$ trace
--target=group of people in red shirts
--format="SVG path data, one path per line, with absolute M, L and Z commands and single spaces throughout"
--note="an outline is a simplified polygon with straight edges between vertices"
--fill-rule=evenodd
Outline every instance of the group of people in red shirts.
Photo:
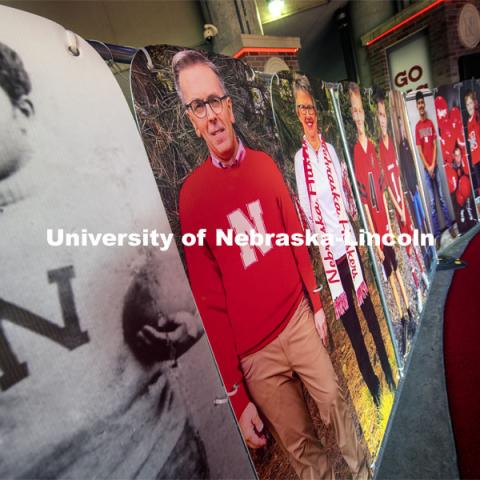
M 372 140 L 367 136 L 365 124 L 365 113 L 360 88 L 356 83 L 349 83 L 349 94 L 352 118 L 356 128 L 356 142 L 353 148 L 353 160 L 356 179 L 369 231 L 380 235 L 380 243 L 375 247 L 378 258 L 382 265 L 399 313 L 400 322 L 396 322 L 395 328 L 401 351 L 405 355 L 408 337 L 413 336 L 416 325 L 410 302 L 400 270 L 396 252 L 394 248 L 383 241 L 383 235 L 394 233 L 389 215 L 388 199 L 392 203 L 400 232 L 413 236 L 414 226 L 408 210 L 401 179 L 401 174 L 394 144 L 388 132 L 388 120 L 385 97 L 382 89 L 377 89 L 374 96 L 380 133 L 378 141 L 378 153 Z M 407 253 L 418 265 L 420 274 L 424 272 L 424 265 L 413 246 L 408 246 Z M 421 279 L 413 269 L 413 279 L 418 292 Z
M 470 177 L 471 173 L 470 167 L 467 157 L 467 148 L 460 109 L 454 105 L 449 111 L 446 99 L 439 94 L 435 99 L 435 105 L 437 117 L 441 149 L 444 162 L 445 173 L 458 227 L 460 233 L 464 233 L 472 227 L 475 221 L 474 216 L 474 209 Z M 469 121 L 469 128 L 472 128 L 472 140 L 470 144 L 470 149 L 474 156 L 478 156 L 480 151 L 476 145 L 476 134 L 477 122 L 473 114 Z M 468 92 L 465 98 L 468 104 L 468 99 L 473 98 L 473 92 Z M 480 158 L 476 159 L 477 164 Z
M 197 51 L 187 50 L 176 53 L 172 60 L 172 70 L 178 98 L 197 136 L 203 139 L 209 151 L 208 157 L 190 173 L 182 185 L 179 196 L 179 217 L 182 233 L 206 232 L 205 243 L 186 247 L 184 253 L 191 287 L 241 431 L 248 446 L 254 449 L 266 446 L 265 424 L 286 453 L 290 463 L 300 478 L 334 478 L 334 472 L 322 444 L 316 436 L 302 388 L 306 388 L 317 407 L 322 421 L 333 426 L 338 446 L 354 478 L 370 478 L 367 455 L 358 438 L 327 349 L 329 341 L 325 311 L 307 248 L 287 246 L 216 245 L 215 231 L 231 229 L 237 233 L 303 233 L 304 229 L 285 181 L 274 160 L 267 154 L 250 148 L 235 128 L 234 104 L 218 68 L 209 58 Z M 348 203 L 342 184 L 342 173 L 336 152 L 318 129 L 316 105 L 309 85 L 294 87 L 295 109 L 305 135 L 294 160 L 300 205 L 315 230 L 327 231 L 341 240 L 326 246 L 321 253 L 335 314 L 341 320 L 353 347 L 360 371 L 376 408 L 381 407 L 383 385 L 394 391 L 396 383 L 357 251 L 343 242 L 350 230 Z M 390 197 L 401 232 L 413 234 L 413 224 L 406 204 L 393 142 L 388 134 L 385 97 L 377 96 L 377 113 L 381 134 L 379 141 L 380 162 L 375 147 L 365 132 L 365 114 L 359 87 L 351 83 L 349 90 L 352 115 L 357 131 L 354 153 L 354 170 L 370 231 L 381 235 L 392 232 L 387 204 Z M 377 251 L 400 313 L 401 347 L 405 353 L 407 335 L 413 336 L 415 323 L 394 248 L 380 241 Z M 367 350 L 355 305 L 363 311 L 381 364 L 383 380 L 374 369 Z M 413 246 L 407 253 L 423 267 Z

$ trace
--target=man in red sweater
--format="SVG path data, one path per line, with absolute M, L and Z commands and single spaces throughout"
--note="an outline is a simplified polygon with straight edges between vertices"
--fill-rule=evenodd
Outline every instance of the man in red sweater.
M 331 478 L 333 473 L 320 440 L 316 437 L 301 388 L 302 382 L 316 403 L 323 421 L 334 426 L 338 444 L 355 477 L 367 474 L 365 456 L 360 446 L 325 345 L 327 341 L 326 323 L 307 248 L 267 244 L 260 246 L 229 246 L 217 244 L 216 231 L 233 229 L 234 234 L 256 232 L 263 234 L 285 234 L 303 233 L 295 208 L 281 173 L 268 155 L 245 147 L 235 133 L 232 101 L 215 66 L 198 51 L 181 51 L 174 56 L 172 63 L 177 91 L 197 135 L 206 141 L 210 155 L 186 180 L 180 192 L 179 210 L 182 233 L 196 233 L 204 228 L 206 232 L 205 243 L 184 248 L 190 283 L 230 399 L 246 442 L 251 449 L 265 446 L 262 418 L 267 422 L 273 435 L 288 454 L 290 462 L 300 478 Z

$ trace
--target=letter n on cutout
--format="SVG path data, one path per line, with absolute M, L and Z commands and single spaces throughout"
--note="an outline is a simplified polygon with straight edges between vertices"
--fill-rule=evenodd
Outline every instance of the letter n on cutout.
M 28 367 L 25 362 L 20 362 L 11 347 L 3 329 L 2 322 L 7 321 L 53 341 L 69 350 L 73 350 L 89 341 L 89 336 L 87 332 L 81 330 L 80 324 L 75 304 L 71 280 L 75 276 L 72 265 L 64 268 L 47 271 L 49 283 L 56 283 L 58 291 L 64 326 L 60 326 L 12 303 L 0 298 L 0 370 L 4 373 L 0 378 L 0 390 L 5 391 L 29 375 Z
M 266 228 L 263 219 L 263 213 L 259 199 L 254 201 L 247 204 L 247 208 L 250 219 L 239 209 L 236 210 L 227 215 L 228 220 L 231 227 L 235 232 L 235 234 L 244 233 L 249 235 L 252 230 L 264 236 L 266 235 Z M 255 249 L 258 249 L 263 256 L 274 247 L 269 244 L 263 244 L 255 247 L 249 245 L 240 247 L 241 253 L 241 258 L 245 269 L 258 261 L 257 255 Z

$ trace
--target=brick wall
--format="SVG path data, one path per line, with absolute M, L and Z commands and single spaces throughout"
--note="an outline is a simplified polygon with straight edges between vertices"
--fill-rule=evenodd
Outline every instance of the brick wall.
M 297 54 L 293 53 L 281 53 L 273 55 L 266 55 L 262 53 L 250 53 L 240 58 L 254 69 L 254 70 L 262 72 L 264 71 L 264 67 L 266 63 L 272 56 L 280 58 L 285 61 L 285 62 L 291 70 L 299 70 L 299 66 L 297 56 Z
M 449 58 L 450 64 L 450 71 L 454 73 L 451 81 L 459 81 L 458 62 L 458 58 L 464 55 L 475 53 L 480 53 L 480 44 L 474 49 L 467 49 L 461 44 L 457 29 L 458 19 L 462 8 L 466 2 L 465 0 L 451 0 L 446 11 L 447 23 L 449 30 L 448 36 L 449 40 L 448 45 L 450 54 Z M 480 0 L 471 0 L 467 3 L 472 3 L 480 12 Z
M 457 82 L 459 78 L 458 65 L 458 58 L 463 55 L 480 52 L 480 45 L 472 50 L 466 48 L 461 45 L 457 28 L 460 11 L 467 1 L 463 0 L 447 0 L 446 3 L 424 14 L 408 24 L 403 28 L 393 32 L 367 48 L 369 62 L 373 83 L 388 88 L 390 83 L 388 69 L 387 48 L 398 42 L 407 36 L 426 27 L 429 41 L 433 81 L 435 86 Z M 480 11 L 480 0 L 469 0 L 468 3 L 474 4 Z

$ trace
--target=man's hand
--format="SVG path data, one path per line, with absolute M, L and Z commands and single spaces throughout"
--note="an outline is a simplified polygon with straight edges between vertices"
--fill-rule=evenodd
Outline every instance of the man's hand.
M 377 252 L 380 262 L 383 262 L 385 258 L 385 256 L 381 248 L 381 247 L 378 246 L 377 248 Z
M 327 326 L 325 313 L 323 308 L 321 308 L 314 316 L 314 320 L 316 329 L 321 339 L 324 346 L 327 347 L 327 337 L 328 335 L 327 330 Z
M 156 324 L 145 324 L 137 333 L 137 341 L 146 348 L 158 351 L 159 359 L 169 359 L 174 360 L 186 351 L 199 337 L 191 326 L 195 324 L 195 318 L 190 312 L 180 311 L 168 317 L 159 314 Z
M 245 441 L 250 448 L 255 449 L 260 448 L 266 445 L 266 438 L 262 433 L 264 426 L 262 421 L 259 416 L 256 406 L 251 402 L 249 402 L 239 419 L 239 425 Z
M 433 179 L 434 175 L 434 167 L 432 164 L 431 168 L 430 166 L 428 172 L 431 178 Z

